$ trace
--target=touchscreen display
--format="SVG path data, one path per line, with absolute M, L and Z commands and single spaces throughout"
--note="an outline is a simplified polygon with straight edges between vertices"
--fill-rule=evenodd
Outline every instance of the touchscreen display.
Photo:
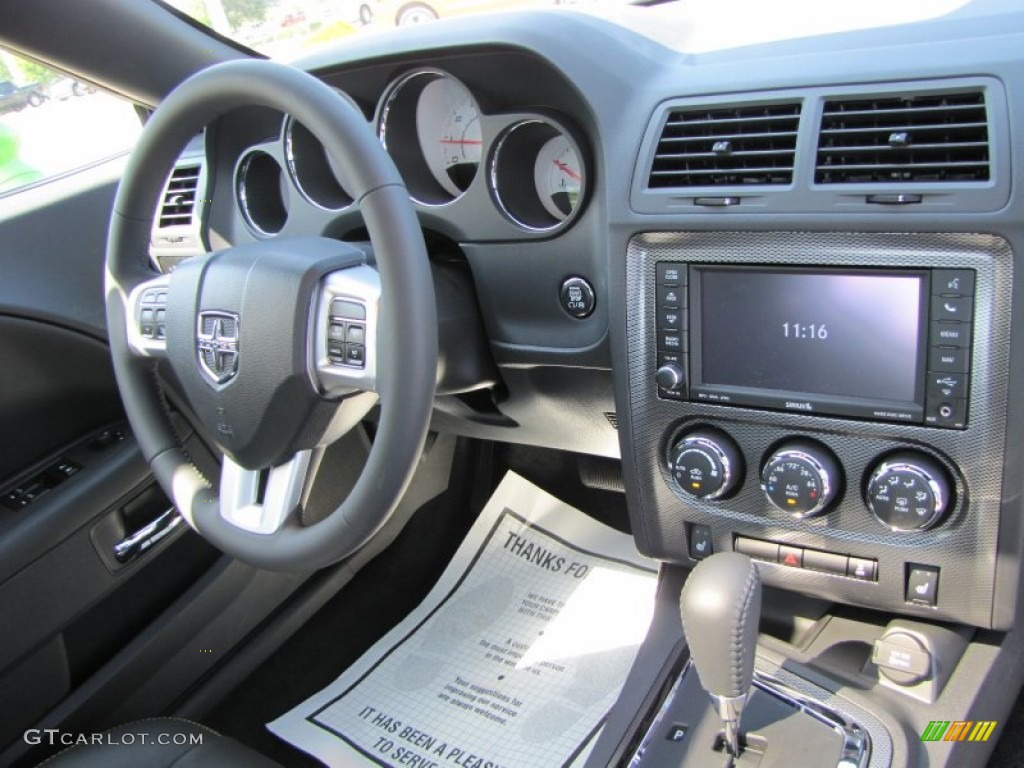
M 901 272 L 881 273 L 701 268 L 699 284 L 699 313 L 700 377 L 702 385 L 762 389 L 863 399 L 914 402 L 917 394 L 919 357 L 922 351 L 925 274 Z

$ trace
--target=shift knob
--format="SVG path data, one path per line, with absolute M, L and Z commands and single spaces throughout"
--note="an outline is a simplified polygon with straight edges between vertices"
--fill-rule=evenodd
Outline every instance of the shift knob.
M 734 756 L 739 752 L 739 718 L 752 684 L 757 635 L 761 604 L 761 583 L 756 567 L 748 557 L 738 553 L 726 552 L 716 554 L 699 563 L 686 581 L 680 596 L 681 618 L 692 660 L 702 686 L 712 698 L 725 724 L 726 745 Z

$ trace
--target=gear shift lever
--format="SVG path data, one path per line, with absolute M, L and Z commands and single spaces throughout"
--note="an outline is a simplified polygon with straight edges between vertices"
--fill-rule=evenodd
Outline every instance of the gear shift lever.
M 710 695 L 724 724 L 725 746 L 733 757 L 739 756 L 739 727 L 741 714 L 753 681 L 753 670 L 761 602 L 761 583 L 756 567 L 748 557 L 739 553 L 725 552 L 716 554 L 698 564 L 685 583 L 680 596 L 681 619 L 693 662 L 702 686 Z

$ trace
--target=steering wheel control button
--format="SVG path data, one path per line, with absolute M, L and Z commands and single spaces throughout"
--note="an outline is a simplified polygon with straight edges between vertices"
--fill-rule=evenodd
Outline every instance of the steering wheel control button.
M 345 348 L 345 360 L 346 364 L 352 366 L 360 368 L 364 367 L 365 363 L 365 349 L 363 345 L 353 344 L 347 344 Z
M 900 452 L 887 458 L 873 470 L 869 478 L 866 492 L 868 508 L 882 524 L 896 532 L 913 532 L 926 530 L 939 522 L 950 506 L 951 484 L 945 471 L 939 462 L 929 456 L 915 452 Z
M 362 303 L 350 300 L 335 299 L 331 304 L 331 319 L 353 320 L 366 321 L 366 308 Z
M 707 557 L 713 553 L 713 547 L 712 532 L 710 526 L 703 524 L 693 524 L 689 526 L 688 547 L 690 557 L 695 560 L 700 560 Z
M 684 436 L 672 447 L 670 471 L 679 488 L 685 494 L 699 499 L 714 500 L 727 496 L 738 484 L 742 477 L 743 459 L 738 447 L 725 433 L 712 429 L 699 429 Z
M 346 339 L 349 343 L 362 345 L 365 344 L 365 327 L 358 324 L 348 324 L 346 332 Z
M 734 551 L 744 554 L 754 559 L 760 560 L 772 563 L 777 563 L 779 559 L 779 553 L 780 545 L 777 543 L 742 537 L 737 537 L 734 542 Z
M 877 560 L 869 559 L 851 556 L 848 559 L 847 572 L 847 576 L 854 579 L 865 581 L 877 581 Z
M 837 496 L 841 474 L 838 462 L 827 448 L 811 441 L 795 440 L 781 445 L 767 461 L 762 472 L 762 489 L 772 506 L 797 518 L 808 518 L 825 512 Z
M 346 337 L 345 325 L 340 323 L 331 323 L 329 327 L 328 336 L 329 342 L 344 341 Z
M 925 565 L 908 564 L 905 598 L 906 602 L 917 605 L 932 607 L 937 606 L 937 594 L 939 583 L 939 568 Z
M 584 277 L 574 276 L 565 279 L 561 286 L 559 296 L 561 305 L 564 311 L 576 319 L 582 319 L 591 315 L 596 307 L 596 295 L 592 285 Z

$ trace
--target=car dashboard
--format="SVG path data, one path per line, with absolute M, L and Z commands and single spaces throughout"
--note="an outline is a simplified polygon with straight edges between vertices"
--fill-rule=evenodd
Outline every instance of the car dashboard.
M 640 551 L 665 562 L 691 566 L 712 552 L 739 550 L 758 560 L 765 583 L 844 604 L 983 628 L 1009 629 L 1019 608 L 1021 410 L 1012 397 L 1024 357 L 1012 344 L 1017 307 L 1014 267 L 1021 236 L 1013 130 L 1021 121 L 1020 13 L 993 1 L 898 26 L 689 48 L 685 30 L 660 29 L 637 8 L 618 20 L 562 10 L 447 21 L 396 34 L 373 35 L 299 62 L 355 104 L 396 162 L 422 225 L 431 259 L 465 277 L 447 300 L 462 307 L 447 347 L 452 360 L 469 347 L 486 360 L 438 395 L 433 427 L 444 431 L 621 459 L 633 533 Z M 284 114 L 249 107 L 227 113 L 182 156 L 154 231 L 153 256 L 164 270 L 196 251 L 280 236 L 312 234 L 365 242 L 360 212 L 315 136 Z

